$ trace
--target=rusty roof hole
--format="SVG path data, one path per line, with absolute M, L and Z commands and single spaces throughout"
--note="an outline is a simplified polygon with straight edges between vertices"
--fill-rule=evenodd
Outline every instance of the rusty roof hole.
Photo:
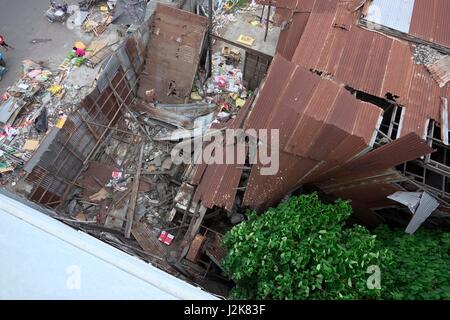
M 341 29 L 342 30 L 349 31 L 350 29 L 348 25 L 344 24 L 342 24 L 334 23 L 333 26 L 335 28 Z
M 346 91 L 347 90 L 359 100 L 365 102 L 370 103 L 377 106 L 383 110 L 383 117 L 379 129 L 380 133 L 376 140 L 377 140 L 375 145 L 378 146 L 385 144 L 400 137 L 401 125 L 404 113 L 404 107 L 396 103 L 397 96 L 390 93 L 386 93 L 385 98 L 378 97 L 362 91 L 353 88 L 349 86 L 345 86 Z
M 173 80 L 172 79 L 169 83 L 167 96 L 175 95 L 175 96 L 177 95 L 176 82 Z
M 311 68 L 309 71 L 325 79 L 329 79 L 329 80 L 334 78 L 334 75 L 330 73 L 323 71 Z
M 366 92 L 355 89 L 353 87 L 346 85 L 344 88 L 350 92 L 352 94 L 359 100 L 373 104 L 383 109 L 384 110 L 388 109 L 392 105 L 398 105 L 396 101 L 396 100 L 400 97 L 391 93 L 386 93 L 384 97 L 379 97 Z

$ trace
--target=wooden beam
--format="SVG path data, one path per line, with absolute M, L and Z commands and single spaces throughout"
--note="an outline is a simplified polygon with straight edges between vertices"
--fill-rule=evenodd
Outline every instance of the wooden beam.
M 207 208 L 202 205 L 198 205 L 196 209 L 197 212 L 198 210 L 198 217 L 195 213 L 191 220 L 189 227 L 185 235 L 184 241 L 185 245 L 181 253 L 179 260 L 180 261 L 185 257 L 188 251 L 193 240 L 197 234 L 204 219 Z
M 137 199 L 137 195 L 139 186 L 139 180 L 141 172 L 142 163 L 145 143 L 143 142 L 142 141 L 141 148 L 137 167 L 137 171 L 135 177 L 133 185 L 133 187 L 130 199 L 130 205 L 128 209 L 127 216 L 125 231 L 125 237 L 130 239 L 132 225 L 134 217 L 135 208 Z

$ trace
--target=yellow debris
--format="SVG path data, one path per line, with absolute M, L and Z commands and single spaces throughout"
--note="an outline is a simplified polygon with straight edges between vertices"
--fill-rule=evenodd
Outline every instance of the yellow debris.
M 252 46 L 255 40 L 255 39 L 249 36 L 244 35 L 240 35 L 237 41 L 243 44 L 250 46 Z
M 63 86 L 59 85 L 52 85 L 52 86 L 48 88 L 48 91 L 52 93 L 52 95 L 56 95 L 60 93 L 63 89 Z
M 195 91 L 191 93 L 191 99 L 195 101 L 199 101 L 203 99 L 198 93 L 199 92 L 195 92 Z
M 108 12 L 109 11 L 107 6 L 100 6 L 100 11 L 104 12 Z
M 252 21 L 249 23 L 254 26 L 258 26 L 259 24 L 260 23 L 256 20 Z
M 0 168 L 0 173 L 4 173 L 13 171 L 14 169 L 14 168 L 10 166 L 11 167 Z
M 234 100 L 235 100 L 240 96 L 236 93 L 230 93 L 229 96 Z
M 67 116 L 63 116 L 59 118 L 58 118 L 56 123 L 55 126 L 60 129 L 64 126 L 65 122 L 66 122 Z
M 24 145 L 23 150 L 28 151 L 33 151 L 37 149 L 39 145 L 39 141 L 37 140 L 26 140 Z
M 85 50 L 86 49 L 86 45 L 82 42 L 81 41 L 77 41 L 76 43 L 75 41 L 74 47 Z
M 89 196 L 89 200 L 91 201 L 98 202 L 111 197 L 111 195 L 106 189 L 102 188 L 98 191 L 98 192 Z
M 245 99 L 238 98 L 236 101 L 236 107 L 240 107 L 239 108 L 245 105 L 246 101 Z

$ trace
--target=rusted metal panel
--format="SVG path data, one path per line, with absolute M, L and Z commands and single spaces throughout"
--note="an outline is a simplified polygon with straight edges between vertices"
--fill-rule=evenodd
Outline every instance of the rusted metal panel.
M 280 156 L 279 160 L 280 168 L 279 172 L 275 175 L 270 175 L 264 176 L 260 174 L 261 164 L 253 165 L 246 190 L 244 195 L 243 204 L 259 210 L 264 209 L 275 204 L 283 198 L 286 194 L 294 189 L 297 185 L 299 180 L 317 165 L 317 161 L 307 159 L 303 159 L 285 152 L 280 152 Z
M 379 148 L 358 159 L 352 161 L 343 166 L 343 170 L 346 170 L 355 174 L 387 169 L 412 160 L 416 159 L 433 152 L 433 149 L 428 146 L 424 140 L 420 137 L 413 133 L 411 133 L 403 137 Z M 340 174 L 334 175 L 339 176 Z
M 259 129 L 266 128 L 280 130 L 280 171 L 274 176 L 261 176 L 261 164 L 253 165 L 244 195 L 243 204 L 258 209 L 264 209 L 282 199 L 286 194 L 305 183 L 314 183 L 326 191 L 345 198 L 354 200 L 354 206 L 359 209 L 368 209 L 390 203 L 386 196 L 398 190 L 392 183 L 402 179 L 401 175 L 390 168 L 433 152 L 423 140 L 428 119 L 440 119 L 440 98 L 450 95 L 449 85 L 439 88 L 424 66 L 414 64 L 410 43 L 357 27 L 360 7 L 367 8 L 367 1 L 348 1 L 331 0 L 315 2 L 303 32 L 290 28 L 284 30 L 294 35 L 303 34 L 291 62 L 278 55 L 275 56 L 266 79 L 257 96 L 245 124 L 245 128 Z M 344 85 L 383 98 L 390 92 L 399 103 L 405 105 L 401 128 L 401 138 L 369 153 L 384 111 L 373 105 L 359 101 L 348 92 Z M 211 182 L 215 176 L 222 184 L 221 176 L 226 174 L 226 170 L 205 165 L 198 176 L 199 186 L 206 193 L 208 187 L 217 190 Z M 215 205 L 216 195 L 208 199 L 208 206 Z M 282 4 L 287 2 L 277 1 L 276 8 L 282 8 Z M 375 222 L 375 218 L 367 216 L 365 220 Z M 322 76 L 313 75 L 311 71 L 319 72 Z
M 202 252 L 204 244 L 206 239 L 203 235 L 197 234 L 191 244 L 188 252 L 185 258 L 192 262 L 196 263 L 198 260 Z
M 415 2 L 411 24 L 409 33 L 412 35 L 425 40 L 439 44 L 444 46 L 450 48 L 450 21 L 449 17 L 450 11 L 450 2 L 447 0 L 415 0 Z
M 430 72 L 432 76 L 439 85 L 440 87 L 444 87 L 450 80 L 450 56 L 447 56 L 443 58 L 428 66 L 427 67 Z
M 411 46 L 407 42 L 364 29 L 356 25 L 356 19 L 360 12 L 343 11 L 341 3 L 337 0 L 316 2 L 296 52 L 293 57 L 293 61 L 306 68 L 321 71 L 338 81 L 358 90 L 380 97 L 384 97 L 389 93 L 396 97 L 398 102 L 405 105 L 404 125 L 401 129 L 401 136 L 414 132 L 422 136 L 429 118 L 439 121 L 440 96 L 439 92 L 440 88 L 434 81 L 424 66 L 414 64 Z M 347 30 L 340 25 L 339 21 L 353 21 L 354 25 Z
M 280 13 L 278 19 L 282 20 L 287 19 L 292 15 L 291 21 L 289 26 L 285 29 L 281 30 L 279 38 L 277 43 L 276 52 L 280 54 L 287 59 L 291 59 L 295 52 L 299 41 L 305 29 L 310 16 L 310 12 L 292 12 L 287 9 L 277 9 L 277 13 Z M 297 30 L 295 32 L 290 32 L 289 29 Z
M 210 164 L 205 166 L 205 170 L 202 176 L 201 182 L 197 189 L 194 197 L 194 201 L 201 201 L 204 206 L 208 208 L 212 208 L 215 206 L 222 207 L 229 211 L 233 209 L 236 194 L 242 174 L 244 164 L 234 163 L 236 164 Z M 235 161 L 237 160 L 237 154 L 238 148 L 234 144 L 223 147 L 225 158 L 227 152 L 233 152 Z M 207 162 L 208 158 L 203 161 Z
M 340 191 L 334 191 L 333 193 L 338 197 L 345 199 L 352 199 L 352 202 L 363 203 L 369 208 L 381 208 L 391 206 L 394 204 L 386 197 L 393 193 L 398 191 L 398 188 L 390 184 L 386 183 L 378 183 L 380 184 L 362 185 L 358 185 L 353 188 Z
M 89 165 L 87 169 L 78 180 L 78 184 L 83 187 L 83 195 L 87 197 L 97 192 L 104 186 L 112 179 L 112 172 L 118 170 L 118 168 L 111 166 L 106 165 L 97 161 L 89 162 Z
M 151 231 L 147 225 L 143 223 L 138 223 L 133 226 L 131 233 L 138 243 L 144 250 L 144 251 L 156 256 L 165 257 L 167 253 L 167 249 L 158 239 L 158 234 Z
M 145 98 L 145 91 L 155 89 L 158 101 L 165 103 L 183 103 L 190 93 L 199 61 L 202 47 L 207 25 L 207 18 L 160 4 L 158 3 L 151 28 L 152 32 L 147 50 L 147 57 L 140 83 L 138 94 L 140 98 Z

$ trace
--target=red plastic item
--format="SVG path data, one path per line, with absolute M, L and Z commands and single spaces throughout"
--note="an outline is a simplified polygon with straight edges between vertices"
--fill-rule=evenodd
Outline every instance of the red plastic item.
M 169 245 L 171 244 L 174 238 L 175 237 L 171 234 L 165 231 L 162 231 L 159 237 L 159 241 L 163 242 L 164 244 Z

